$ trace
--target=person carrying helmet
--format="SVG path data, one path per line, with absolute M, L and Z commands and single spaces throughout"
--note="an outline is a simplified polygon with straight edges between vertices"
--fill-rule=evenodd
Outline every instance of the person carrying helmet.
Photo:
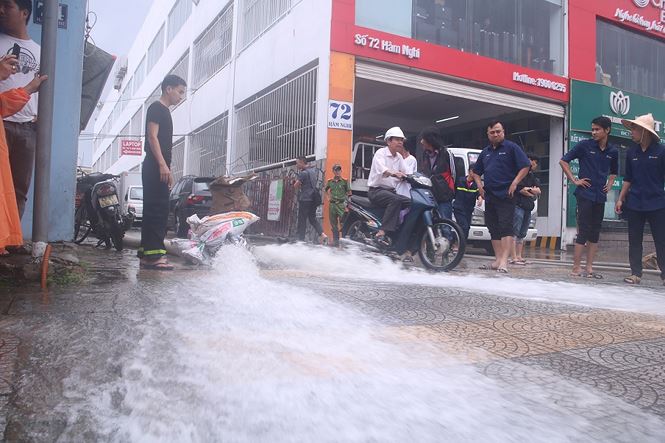
M 405 136 L 400 127 L 392 127 L 386 131 L 384 138 L 387 146 L 378 150 L 374 155 L 368 180 L 369 191 L 368 196 L 372 205 L 386 209 L 382 219 L 382 225 L 375 238 L 377 242 L 388 245 L 386 235 L 397 230 L 399 223 L 399 215 L 401 210 L 409 207 L 411 203 L 410 197 L 397 194 L 396 190 L 402 179 L 406 177 L 407 171 L 403 158 L 399 152 L 403 147 Z

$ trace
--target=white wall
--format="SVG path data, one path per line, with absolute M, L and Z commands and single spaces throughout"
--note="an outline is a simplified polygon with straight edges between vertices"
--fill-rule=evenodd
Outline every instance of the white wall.
M 327 116 L 326 110 L 329 91 L 330 34 L 332 11 L 332 0 L 302 0 L 240 53 L 235 41 L 239 33 L 239 0 L 234 5 L 234 54 L 229 62 L 216 74 L 196 90 L 188 88 L 188 99 L 173 111 L 174 129 L 174 139 L 189 133 L 224 112 L 229 111 L 229 153 L 233 145 L 234 129 L 233 107 L 305 65 L 319 59 L 316 155 L 320 158 L 325 156 Z M 190 78 L 193 64 L 193 41 L 202 33 L 227 5 L 229 1 L 203 1 L 194 7 L 191 15 L 176 37 L 166 49 L 160 60 L 146 77 L 136 96 L 142 98 L 131 102 L 112 126 L 111 133 L 116 135 L 120 131 L 188 48 L 190 49 Z M 128 57 L 128 71 L 123 87 L 133 75 L 158 30 L 166 21 L 175 0 L 159 0 L 154 3 Z M 96 134 L 102 130 L 107 117 L 111 113 L 120 94 L 114 91 L 105 103 L 95 126 Z M 128 170 L 140 163 L 141 157 L 123 156 L 113 165 L 109 172 L 117 173 Z M 93 162 L 99 158 L 113 141 L 113 137 L 109 137 L 93 155 Z
M 562 201 L 563 203 L 563 190 L 561 184 L 563 181 L 563 172 L 559 165 L 559 161 L 563 155 L 564 137 L 564 120 L 556 117 L 550 117 L 550 143 L 549 162 L 548 166 L 549 170 L 549 196 L 548 217 L 538 217 L 536 226 L 539 236 L 560 236 L 562 232 L 563 214 Z

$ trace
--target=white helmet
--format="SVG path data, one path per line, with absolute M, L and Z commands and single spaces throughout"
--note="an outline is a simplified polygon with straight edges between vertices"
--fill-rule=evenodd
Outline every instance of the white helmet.
M 387 130 L 384 136 L 384 141 L 388 141 L 389 138 L 394 137 L 398 137 L 404 139 L 406 138 L 401 128 L 396 126 L 391 128 Z

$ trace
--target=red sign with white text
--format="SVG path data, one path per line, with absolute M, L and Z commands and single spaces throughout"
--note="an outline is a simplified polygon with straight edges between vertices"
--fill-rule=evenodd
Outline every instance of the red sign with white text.
M 142 144 L 141 140 L 121 140 L 121 155 L 134 155 L 138 156 L 142 155 Z
M 358 26 L 355 22 L 355 0 L 335 0 L 333 4 L 333 17 L 331 41 L 331 50 L 354 55 L 360 57 L 423 70 L 491 85 L 500 88 L 542 97 L 566 103 L 569 97 L 568 89 L 569 83 L 568 78 L 526 67 L 423 41 Z

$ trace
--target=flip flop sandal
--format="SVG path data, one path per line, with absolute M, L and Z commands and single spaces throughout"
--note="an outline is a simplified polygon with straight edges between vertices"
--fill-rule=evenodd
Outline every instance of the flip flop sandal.
M 571 277 L 577 278 L 581 277 L 585 277 L 585 274 L 581 273 L 583 272 L 576 273 L 572 272 L 569 274 L 570 276 Z
M 385 235 L 381 235 L 383 236 L 375 236 L 374 240 L 383 246 L 388 247 L 390 246 L 390 242 Z
M 408 255 L 403 257 L 402 262 L 407 263 L 414 263 L 414 260 L 412 256 Z
M 524 266 L 528 265 L 526 260 L 516 260 L 512 262 L 513 265 Z
M 624 278 L 623 281 L 628 284 L 635 285 L 640 283 L 641 282 L 641 278 L 637 276 L 631 275 L 631 276 Z
M 496 271 L 497 273 L 508 274 L 509 272 L 506 268 L 500 267 L 496 269 Z
M 485 265 L 481 265 L 478 269 L 483 270 L 496 270 L 498 269 L 488 264 L 483 264 Z
M 592 273 L 588 273 L 584 276 L 587 278 L 594 279 L 602 279 L 604 278 L 603 275 L 599 274 L 600 273 L 596 273 L 590 272 Z

